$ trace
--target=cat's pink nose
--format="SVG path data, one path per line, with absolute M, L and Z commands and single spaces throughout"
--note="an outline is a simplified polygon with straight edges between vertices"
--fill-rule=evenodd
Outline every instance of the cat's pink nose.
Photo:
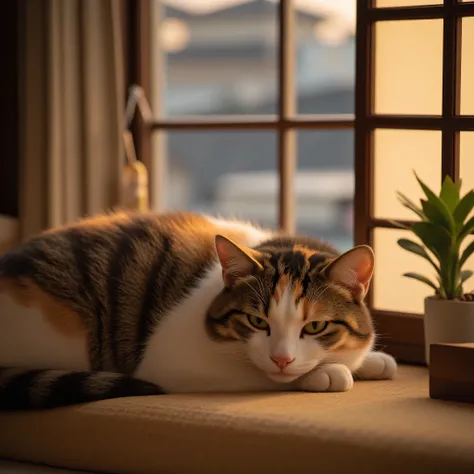
M 283 369 L 290 364 L 295 360 L 295 358 L 283 357 L 276 357 L 270 356 L 271 360 L 281 369 Z

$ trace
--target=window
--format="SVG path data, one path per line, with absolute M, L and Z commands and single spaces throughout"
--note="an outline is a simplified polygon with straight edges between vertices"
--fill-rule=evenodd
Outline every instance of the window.
M 453 179 L 463 178 L 463 191 L 473 187 L 474 165 L 472 131 L 474 127 L 474 91 L 467 85 L 473 82 L 474 71 L 469 51 L 474 52 L 474 2 L 411 0 L 358 1 L 357 23 L 356 152 L 356 186 L 355 201 L 356 243 L 366 242 L 373 246 L 377 257 L 377 267 L 369 299 L 377 326 L 386 350 L 403 361 L 423 363 L 423 299 L 427 294 L 422 285 L 415 285 L 401 276 L 404 271 L 426 271 L 423 262 L 399 248 L 396 242 L 405 232 L 391 226 L 391 219 L 403 221 L 412 218 L 395 200 L 395 190 L 401 190 L 413 198 L 419 198 L 419 188 L 412 173 L 413 169 L 431 186 L 440 188 L 443 176 L 450 175 Z
M 248 219 L 265 226 L 310 234 L 332 241 L 344 251 L 353 245 L 354 145 L 354 115 L 355 37 L 354 32 L 355 2 L 350 0 L 330 14 L 321 9 L 318 1 L 234 0 L 205 1 L 151 0 L 149 4 L 151 20 L 151 80 L 148 93 L 156 119 L 151 138 L 154 209 L 189 209 Z
M 343 2 L 300 0 L 218 0 L 211 2 L 179 0 L 151 0 L 138 2 L 134 18 L 138 55 L 134 80 L 146 88 L 156 118 L 151 128 L 139 127 L 136 134 L 139 155 L 151 170 L 153 208 L 160 209 L 177 207 L 218 212 L 250 218 L 260 223 L 330 238 L 343 250 L 355 244 L 372 244 L 377 256 L 376 274 L 368 297 L 383 348 L 405 362 L 424 363 L 422 305 L 425 290 L 399 276 L 408 268 L 415 270 L 422 264 L 397 247 L 396 240 L 402 233 L 389 222 L 393 219 L 404 221 L 410 218 L 394 199 L 396 189 L 418 198 L 412 168 L 434 187 L 441 185 L 442 176 L 463 177 L 466 187 L 474 185 L 474 94 L 470 85 L 474 79 L 473 62 L 468 59 L 474 54 L 474 2 L 427 0 L 358 0 L 355 30 L 355 0 Z M 308 13 L 301 5 L 345 5 L 349 16 Z M 184 6 L 206 6 L 210 9 L 190 12 Z M 311 98 L 313 88 L 325 91 Z M 181 193 L 169 193 L 170 189 L 183 189 Z M 201 183 L 213 183 L 212 191 Z

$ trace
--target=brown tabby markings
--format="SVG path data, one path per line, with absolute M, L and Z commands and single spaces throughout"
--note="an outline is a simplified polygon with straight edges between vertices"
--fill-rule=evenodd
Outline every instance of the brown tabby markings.
M 87 336 L 91 370 L 117 371 L 127 374 L 133 373 L 140 361 L 149 335 L 160 319 L 171 307 L 184 298 L 216 260 L 214 243 L 215 233 L 223 233 L 235 242 L 244 240 L 243 232 L 231 230 L 224 232 L 206 218 L 189 213 L 147 214 L 130 215 L 122 213 L 89 218 L 76 224 L 48 231 L 14 251 L 0 257 L 0 292 L 7 292 L 21 304 L 38 307 L 55 330 L 69 337 Z M 303 320 L 323 314 L 327 304 L 321 292 L 331 291 L 332 308 L 348 302 L 350 296 L 347 291 L 327 280 L 321 270 L 339 254 L 335 250 L 312 239 L 279 236 L 257 248 L 257 255 L 266 273 L 260 282 L 250 276 L 239 290 L 221 296 L 219 302 L 210 307 L 207 319 L 207 327 L 212 338 L 225 341 L 247 338 L 254 332 L 245 315 L 268 315 L 268 306 L 271 296 L 278 305 L 285 290 L 291 285 L 295 303 L 303 305 Z M 342 325 L 319 337 L 320 342 L 336 350 L 359 347 L 367 344 L 367 340 L 353 333 L 369 333 L 371 325 L 354 315 L 344 314 L 343 318 L 349 328 Z M 321 285 L 314 287 L 308 283 L 311 278 L 319 278 Z
M 186 213 L 170 213 L 157 216 L 151 213 L 129 215 L 123 213 L 88 218 L 75 224 L 47 231 L 11 252 L 0 257 L 0 290 L 10 294 L 20 304 L 38 307 L 55 330 L 70 337 L 77 337 L 86 334 L 89 349 L 90 365 L 93 370 L 115 370 L 128 374 L 133 373 L 141 359 L 148 336 L 161 317 L 175 304 L 183 299 L 216 260 L 214 242 L 217 227 L 204 217 Z M 243 238 L 242 233 L 229 231 L 226 235 L 237 242 Z
M 207 272 L 217 261 L 215 235 L 222 234 L 238 244 L 246 240 L 247 234 L 236 227 L 216 224 L 202 216 L 186 213 L 172 213 L 157 215 L 150 213 L 132 214 L 121 213 L 88 218 L 76 224 L 50 230 L 0 257 L 0 293 L 7 293 L 18 303 L 39 308 L 48 323 L 61 335 L 78 338 L 89 347 L 90 371 L 82 371 L 0 368 L 0 407 L 11 409 L 30 407 L 45 408 L 121 396 L 160 394 L 164 391 L 159 386 L 132 377 L 142 358 L 149 336 L 164 315 L 185 298 L 200 282 Z M 301 310 L 302 327 L 308 319 L 334 319 L 323 334 L 312 336 L 329 352 L 367 347 L 373 340 L 372 322 L 365 304 L 346 288 L 346 280 L 334 278 L 331 268 L 339 253 L 316 239 L 279 235 L 271 236 L 253 250 L 245 249 L 258 262 L 252 275 L 242 272 L 232 289 L 225 288 L 214 300 L 206 316 L 206 326 L 211 337 L 219 341 L 247 340 L 256 330 L 249 322 L 248 315 L 269 318 L 270 303 L 280 305 L 284 293 L 290 289 L 294 303 Z
M 93 370 L 116 370 L 129 374 L 133 372 L 141 359 L 148 335 L 159 320 L 173 304 L 183 299 L 199 280 L 215 259 L 214 239 L 218 229 L 205 218 L 187 213 L 172 213 L 159 216 L 152 214 L 129 215 L 122 213 L 89 218 L 78 223 L 47 231 L 11 252 L 0 257 L 0 290 L 10 294 L 20 304 L 38 307 L 55 330 L 70 337 L 77 337 L 86 333 L 90 350 L 90 365 Z M 242 235 L 231 235 L 236 241 Z
M 74 228 L 93 228 L 97 229 L 106 227 L 110 227 L 109 228 L 118 223 L 125 223 L 130 221 L 130 215 L 124 212 L 117 212 L 109 214 L 101 214 L 85 218 L 73 224 L 69 224 L 57 226 L 43 231 L 42 235 L 54 234 L 60 231 L 63 231 Z
M 279 304 L 282 296 L 291 284 L 291 288 L 293 300 L 298 302 L 303 305 L 302 316 L 302 321 L 307 321 L 311 316 L 316 317 L 324 311 L 324 304 L 317 301 L 311 301 L 308 299 L 302 299 L 304 290 L 301 280 L 290 281 L 290 277 L 288 274 L 284 274 L 279 280 L 276 286 L 275 291 L 272 297 L 277 305 Z
M 279 280 L 275 288 L 275 293 L 274 291 L 273 298 L 274 298 L 276 303 L 279 304 L 281 298 L 286 290 L 290 284 L 290 277 L 288 274 L 284 274 Z
M 317 251 L 318 250 L 311 250 L 308 248 L 301 245 L 295 244 L 293 248 L 294 253 L 295 252 L 299 252 L 301 253 L 308 259 L 312 256 L 321 252 Z
M 278 306 L 285 291 L 290 287 L 296 305 L 302 304 L 303 321 L 310 319 L 318 319 L 322 316 L 336 318 L 333 323 L 325 333 L 316 336 L 319 342 L 332 351 L 342 351 L 365 347 L 372 342 L 372 326 L 370 316 L 364 303 L 360 302 L 357 314 L 352 314 L 349 309 L 354 302 L 350 292 L 327 278 L 326 268 L 339 254 L 333 249 L 313 239 L 280 236 L 269 242 L 265 242 L 258 248 L 256 257 L 265 269 L 265 275 L 261 275 L 261 284 L 257 285 L 250 279 L 246 279 L 244 284 L 235 289 L 232 295 L 224 295 L 212 305 L 208 313 L 207 324 L 210 335 L 218 340 L 227 341 L 249 337 L 256 330 L 247 323 L 246 314 L 270 317 L 264 300 L 272 298 Z M 249 331 L 245 332 L 237 330 L 241 321 L 249 327 Z M 253 299 L 258 303 L 254 307 L 247 302 Z

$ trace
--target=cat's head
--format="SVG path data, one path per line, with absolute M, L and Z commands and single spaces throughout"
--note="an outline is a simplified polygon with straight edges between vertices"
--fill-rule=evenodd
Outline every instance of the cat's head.
M 237 244 L 219 234 L 216 238 L 216 250 L 222 269 L 222 277 L 226 288 L 213 300 L 206 321 L 210 336 L 222 342 L 239 341 L 251 361 L 270 378 L 279 382 L 290 382 L 310 371 L 324 361 L 340 362 L 345 360 L 355 366 L 373 344 L 374 332 L 370 314 L 363 300 L 371 280 L 374 267 L 374 254 L 369 246 L 357 246 L 339 256 L 296 245 L 289 247 L 261 247 L 256 250 Z

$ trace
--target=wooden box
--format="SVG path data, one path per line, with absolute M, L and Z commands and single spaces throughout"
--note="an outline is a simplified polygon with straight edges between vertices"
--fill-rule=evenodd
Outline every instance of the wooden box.
M 474 343 L 446 343 L 442 344 L 432 344 L 430 349 L 429 380 L 430 398 L 437 399 L 455 401 L 459 402 L 474 403 Z

